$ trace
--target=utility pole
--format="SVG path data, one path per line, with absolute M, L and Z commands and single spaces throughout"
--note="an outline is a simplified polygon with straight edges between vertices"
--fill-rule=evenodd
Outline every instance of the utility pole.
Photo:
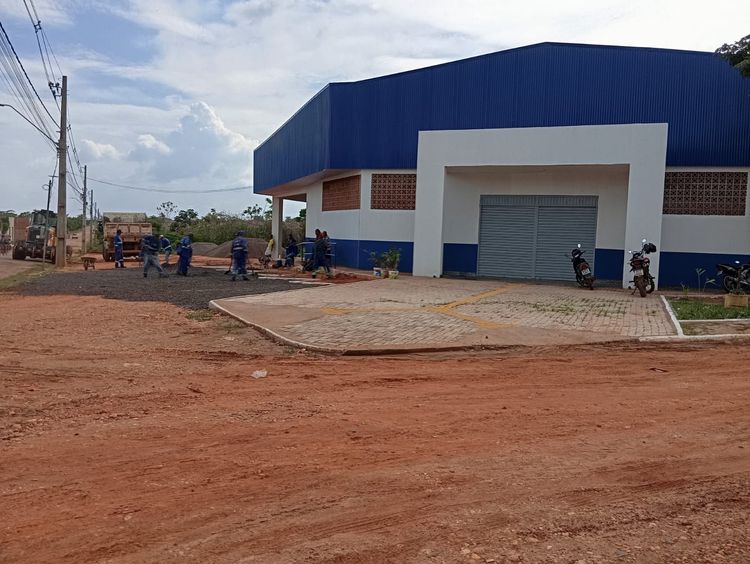
M 67 224 L 66 201 L 66 183 L 67 179 L 66 168 L 67 144 L 67 76 L 62 76 L 62 82 L 61 103 L 60 136 L 58 147 L 59 167 L 58 190 L 57 238 L 56 253 L 56 266 L 61 268 L 66 265 L 66 238 Z
M 52 176 L 48 182 L 47 189 L 47 200 L 45 220 L 45 226 L 44 239 L 42 261 L 42 265 L 43 271 L 46 267 L 47 255 L 47 246 L 49 238 L 50 232 L 50 220 L 49 215 L 50 207 L 51 193 L 53 185 L 53 181 Z
M 82 235 L 82 255 L 85 255 L 87 251 L 87 239 L 86 241 L 87 235 L 86 215 L 87 207 L 87 165 L 84 165 L 83 192 L 83 199 L 82 206 L 83 210 L 82 217 L 82 228 L 83 226 Z

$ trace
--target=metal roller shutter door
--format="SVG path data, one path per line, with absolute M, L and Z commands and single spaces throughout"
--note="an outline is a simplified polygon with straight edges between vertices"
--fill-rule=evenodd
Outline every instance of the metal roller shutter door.
M 548 280 L 574 280 L 570 261 L 567 257 L 572 249 L 579 243 L 588 251 L 586 255 L 593 270 L 596 238 L 597 196 L 482 196 L 480 206 L 480 222 L 478 268 L 478 276 L 493 277 L 526 278 Z

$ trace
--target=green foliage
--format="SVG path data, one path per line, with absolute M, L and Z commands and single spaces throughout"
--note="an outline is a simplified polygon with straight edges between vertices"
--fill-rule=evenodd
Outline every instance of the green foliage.
M 670 304 L 675 313 L 676 317 L 680 320 L 703 319 L 720 319 L 743 318 L 750 318 L 750 307 L 746 308 L 725 308 L 723 304 L 716 301 L 712 302 L 696 299 L 682 299 L 670 298 Z
M 733 43 L 723 45 L 715 51 L 719 55 L 733 66 L 739 70 L 742 75 L 750 78 L 750 34 Z
M 369 261 L 374 267 L 383 268 L 390 270 L 397 270 L 399 265 L 401 253 L 400 249 L 392 248 L 380 254 L 375 251 L 369 251 Z
M 172 229 L 177 230 L 184 229 L 188 227 L 199 217 L 197 212 L 194 209 L 190 208 L 186 210 L 180 210 L 176 215 L 172 224 Z
M 174 203 L 170 201 L 166 201 L 158 205 L 156 209 L 160 217 L 166 219 L 170 219 L 174 216 L 177 211 L 177 208 Z
M 76 216 L 67 216 L 67 228 L 68 232 L 81 230 L 83 225 L 83 220 L 81 215 Z

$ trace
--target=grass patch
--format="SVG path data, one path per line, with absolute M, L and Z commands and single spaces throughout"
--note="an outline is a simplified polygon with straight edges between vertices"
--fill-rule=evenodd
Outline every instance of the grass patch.
M 213 312 L 209 309 L 200 309 L 198 310 L 191 311 L 186 314 L 187 319 L 195 321 L 204 322 L 213 319 Z
M 669 302 L 676 316 L 679 320 L 716 319 L 718 320 L 725 319 L 750 318 L 750 307 L 746 308 L 725 308 L 723 303 L 689 299 L 670 298 Z
M 38 278 L 54 271 L 54 266 L 48 264 L 45 270 L 44 265 L 38 264 L 23 271 L 4 278 L 0 278 L 0 291 L 7 291 L 19 286 L 33 278 Z

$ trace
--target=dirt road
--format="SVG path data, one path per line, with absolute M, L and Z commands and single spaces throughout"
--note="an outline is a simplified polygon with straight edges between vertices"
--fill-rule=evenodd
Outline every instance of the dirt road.
M 463 357 L 454 355 L 393 358 L 330 358 L 310 356 L 274 346 L 253 332 L 218 316 L 202 322 L 171 304 L 109 300 L 98 297 L 0 295 L 0 562 L 750 562 L 750 384 L 746 371 L 750 352 L 739 346 L 549 349 Z M 268 370 L 267 378 L 252 378 L 254 370 Z

